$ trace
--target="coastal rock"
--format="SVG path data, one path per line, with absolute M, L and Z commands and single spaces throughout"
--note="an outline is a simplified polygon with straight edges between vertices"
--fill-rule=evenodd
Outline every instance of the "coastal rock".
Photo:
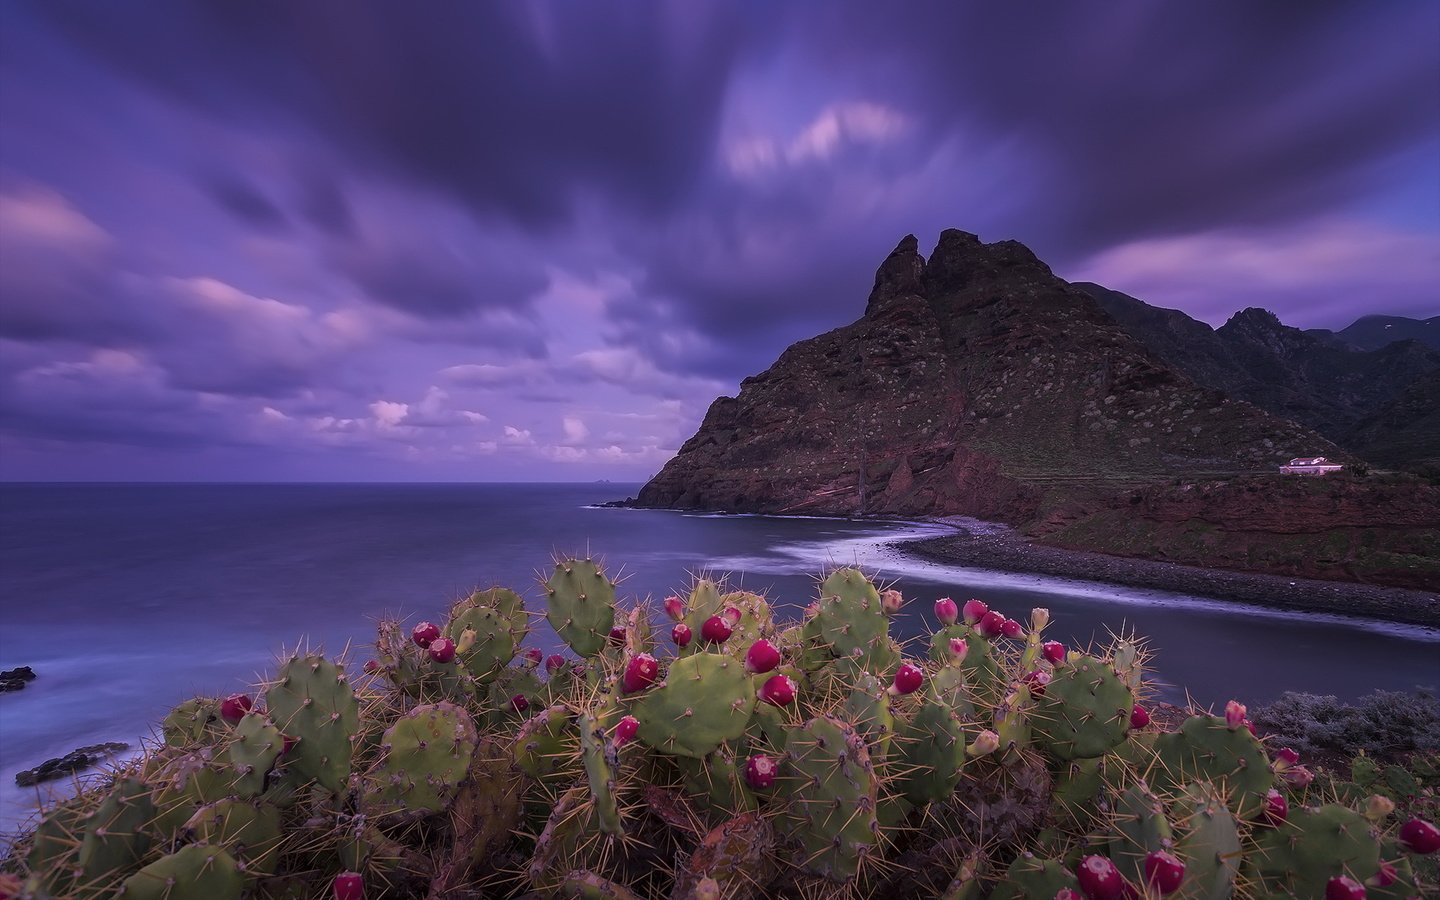
M 34 680 L 37 676 L 29 666 L 22 666 L 13 669 L 0 671 L 0 693 L 18 691 L 23 689 L 29 681 Z
M 81 747 L 71 751 L 64 756 L 50 759 L 31 769 L 19 772 L 15 775 L 15 781 L 18 786 L 25 787 L 60 778 L 71 773 L 100 764 L 107 758 L 129 749 L 129 744 L 121 742 L 110 742 Z
M 1014 240 L 985 244 L 976 235 L 952 229 L 943 232 L 928 262 L 908 234 L 882 263 L 859 321 L 789 347 L 767 371 L 743 380 L 738 396 L 716 399 L 698 431 L 639 493 L 637 506 L 842 515 L 962 515 L 1024 523 L 1060 500 L 1109 498 L 1120 488 L 1186 473 L 1264 471 L 1301 452 L 1349 460 L 1336 446 L 1303 427 L 1202 387 L 1165 365 L 1107 315 L 1090 295 L 1057 278 L 1028 248 Z

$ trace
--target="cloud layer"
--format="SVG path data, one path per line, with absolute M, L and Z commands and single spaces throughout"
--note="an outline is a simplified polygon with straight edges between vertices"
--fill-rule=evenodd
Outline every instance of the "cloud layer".
M 1364 312 L 1435 315 L 1440 247 L 1440 7 L 1419 2 L 1372 5 L 1215 3 L 1071 5 L 663 3 L 288 3 L 115 5 L 39 0 L 0 8 L 0 370 L 0 476 L 30 478 L 643 479 L 680 446 L 713 398 L 764 366 L 788 343 L 857 318 L 874 268 L 901 235 L 954 227 L 1026 242 L 1064 276 L 1089 279 L 1216 323 L 1243 306 L 1267 306 L 1295 325 L 1341 327 Z

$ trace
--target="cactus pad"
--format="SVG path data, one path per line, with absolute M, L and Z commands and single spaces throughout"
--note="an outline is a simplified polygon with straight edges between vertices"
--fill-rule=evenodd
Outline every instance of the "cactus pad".
M 1053 677 L 1035 707 L 1034 736 L 1043 748 L 1062 761 L 1101 756 L 1124 741 L 1128 732 L 1134 697 L 1106 663 L 1089 656 L 1079 656 Z
M 418 706 L 400 719 L 385 733 L 381 747 L 382 757 L 370 776 L 375 789 L 368 797 L 384 811 L 439 812 L 449 807 L 460 783 L 466 776 L 478 743 L 478 734 L 470 715 L 455 705 L 443 703 Z
M 711 653 L 701 653 L 679 659 L 672 663 L 663 683 L 648 692 L 634 707 L 634 714 L 640 722 L 638 735 L 641 740 L 662 752 L 680 756 L 701 757 L 715 750 L 722 742 L 739 738 L 745 731 L 756 702 L 755 690 L 741 663 L 726 655 Z
M 793 777 L 792 791 L 796 818 L 794 835 L 800 842 L 804 855 L 801 866 L 808 871 L 842 884 L 856 877 L 869 855 L 877 851 L 880 840 L 880 827 L 876 817 L 878 783 L 863 739 L 847 725 L 832 718 L 818 717 L 790 731 L 786 747 L 787 766 Z
M 592 560 L 567 559 L 557 562 L 553 573 L 545 584 L 548 622 L 577 654 L 583 657 L 595 656 L 605 648 L 615 621 L 615 587 L 597 563 Z
M 344 790 L 350 773 L 352 738 L 359 730 L 359 712 L 356 697 L 340 667 L 318 655 L 293 656 L 280 670 L 278 680 L 267 689 L 265 696 L 271 722 L 284 734 L 297 740 L 286 757 L 287 767 L 303 777 L 312 778 L 328 791 L 338 793 Z

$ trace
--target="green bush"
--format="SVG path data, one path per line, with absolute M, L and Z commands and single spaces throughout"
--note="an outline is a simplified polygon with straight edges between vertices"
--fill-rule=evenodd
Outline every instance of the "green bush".
M 1362 750 L 1373 756 L 1385 758 L 1414 751 L 1440 751 L 1440 701 L 1431 691 L 1403 692 L 1382 690 L 1366 695 L 1354 704 L 1343 703 L 1336 696 L 1287 692 L 1277 701 L 1255 712 L 1252 717 L 1254 723 L 1280 745 L 1289 746 L 1303 753 L 1326 750 L 1353 755 Z

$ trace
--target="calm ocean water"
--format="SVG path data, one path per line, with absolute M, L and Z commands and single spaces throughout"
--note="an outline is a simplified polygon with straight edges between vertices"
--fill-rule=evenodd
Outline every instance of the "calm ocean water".
M 1289 688 L 1354 697 L 1379 687 L 1396 689 L 1440 683 L 1440 634 L 1428 630 L 1243 608 L 1192 598 L 1057 579 L 938 567 L 907 558 L 895 545 L 904 538 L 944 531 L 940 526 L 587 508 L 590 504 L 635 494 L 636 485 L 337 485 L 0 485 L 0 668 L 31 664 L 40 677 L 20 693 L 0 695 L 0 831 L 9 830 L 34 807 L 35 791 L 16 788 L 13 773 L 83 744 L 114 740 L 136 742 L 173 704 L 196 694 L 244 690 L 283 648 L 303 641 L 366 656 L 375 618 L 390 612 L 417 619 L 443 617 L 449 601 L 476 586 L 503 584 L 521 590 L 539 608 L 536 574 L 557 553 L 596 552 L 626 574 L 623 596 L 660 596 L 684 586 L 691 570 L 732 572 L 732 582 L 769 594 L 792 617 L 814 596 L 814 575 L 828 563 L 860 563 L 899 583 L 911 603 L 896 625 L 902 637 L 921 634 L 936 596 L 982 597 L 1018 619 L 1040 604 L 1054 612 L 1053 637 L 1080 644 L 1126 626 L 1150 637 L 1167 697 L 1215 704 L 1237 695 L 1256 705 Z M 548 630 L 531 640 L 548 651 L 560 644 Z

